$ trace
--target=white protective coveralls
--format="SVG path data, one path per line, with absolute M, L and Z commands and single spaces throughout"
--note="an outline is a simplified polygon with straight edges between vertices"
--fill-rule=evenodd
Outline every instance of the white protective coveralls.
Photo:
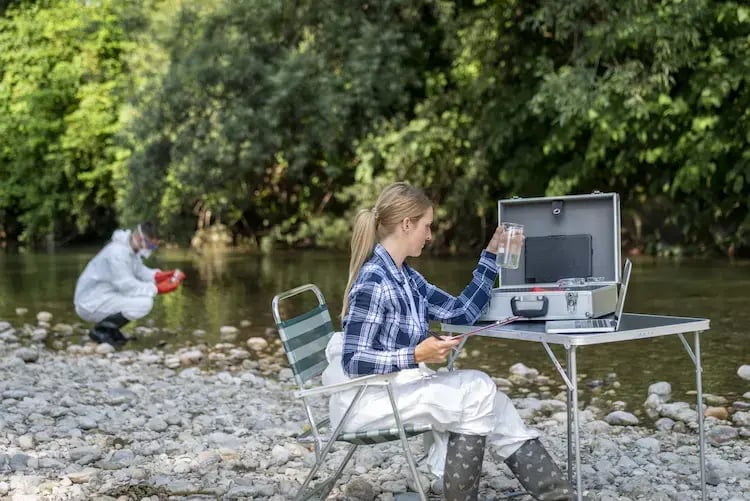
M 493 452 L 503 459 L 511 455 L 526 441 L 540 436 L 537 431 L 526 427 L 510 399 L 498 390 L 491 378 L 483 372 L 474 370 L 457 370 L 450 372 L 436 372 L 421 363 L 419 368 L 399 371 L 393 384 L 394 397 L 403 423 L 418 425 L 429 424 L 433 425 L 432 442 L 428 452 L 427 464 L 432 474 L 439 477 L 443 475 L 447 448 L 448 432 L 487 436 L 487 444 L 493 446 Z M 395 426 L 389 398 L 384 387 L 373 387 L 366 390 L 344 426 L 344 431 L 359 431 L 389 428 Z M 351 379 L 344 373 L 341 360 L 344 336 L 342 332 L 335 332 L 327 346 L 326 354 L 329 364 L 322 375 L 324 385 L 344 382 Z M 356 393 L 356 389 L 331 395 L 329 402 L 330 419 L 332 427 L 337 426 Z
M 90 261 L 77 281 L 74 298 L 75 312 L 84 320 L 96 323 L 113 314 L 120 313 L 129 320 L 137 320 L 148 314 L 153 306 L 153 299 L 158 291 L 153 279 L 157 270 L 144 265 L 141 258 L 132 248 L 130 244 L 131 230 L 116 230 L 113 234 L 111 241 Z

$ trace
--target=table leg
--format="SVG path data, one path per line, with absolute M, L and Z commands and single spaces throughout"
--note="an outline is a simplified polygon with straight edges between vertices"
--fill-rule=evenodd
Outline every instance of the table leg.
M 696 362 L 696 367 L 697 407 L 699 431 L 700 449 L 700 476 L 702 500 L 706 501 L 707 497 L 706 486 L 705 457 L 704 415 L 702 407 L 702 371 L 700 347 L 700 342 L 699 340 L 700 332 L 694 332 L 694 342 Z
M 572 401 L 572 383 L 567 385 L 566 395 L 567 419 L 567 466 L 568 480 L 572 486 L 574 478 L 573 469 L 573 454 L 572 431 L 573 422 Z M 570 353 L 570 348 L 566 348 L 566 371 L 569 382 L 572 378 L 570 371 L 571 364 Z
M 707 497 L 706 486 L 705 455 L 705 445 L 704 418 L 702 396 L 702 370 L 699 337 L 701 333 L 699 330 L 694 333 L 694 352 L 682 333 L 678 334 L 686 350 L 694 365 L 695 369 L 697 397 L 697 416 L 699 431 L 700 469 L 701 495 L 702 501 L 706 501 Z
M 582 481 L 580 471 L 580 448 L 578 400 L 577 370 L 576 361 L 576 346 L 566 347 L 568 363 L 567 368 L 572 390 L 571 391 L 572 401 L 569 410 L 572 406 L 573 420 L 573 432 L 574 442 L 575 464 L 575 472 L 576 500 L 582 501 Z
M 567 407 L 567 418 L 568 479 L 571 485 L 573 484 L 573 478 L 575 478 L 577 487 L 576 489 L 578 501 L 582 501 L 582 491 L 580 471 L 580 449 L 579 438 L 578 405 L 577 375 L 575 346 L 565 345 L 566 355 L 566 366 L 564 370 L 547 342 L 542 343 L 550 358 L 566 385 Z M 573 474 L 574 469 L 573 454 L 575 450 L 575 477 Z

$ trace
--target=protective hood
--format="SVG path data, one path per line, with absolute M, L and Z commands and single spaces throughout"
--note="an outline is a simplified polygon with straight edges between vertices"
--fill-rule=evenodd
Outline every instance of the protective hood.
M 131 230 L 115 230 L 112 235 L 111 241 L 117 243 L 121 243 L 129 246 L 130 242 Z

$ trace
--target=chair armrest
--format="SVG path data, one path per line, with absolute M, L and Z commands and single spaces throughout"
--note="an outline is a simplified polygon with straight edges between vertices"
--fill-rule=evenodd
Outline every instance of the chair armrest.
M 366 385 L 385 385 L 397 377 L 398 372 L 384 374 L 376 374 L 358 377 L 344 382 L 302 390 L 298 390 L 294 392 L 294 396 L 298 398 L 323 395 L 336 393 L 361 386 Z

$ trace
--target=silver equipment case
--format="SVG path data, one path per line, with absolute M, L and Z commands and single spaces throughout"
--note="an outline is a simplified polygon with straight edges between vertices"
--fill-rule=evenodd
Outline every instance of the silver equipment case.
M 621 278 L 620 211 L 618 194 L 595 192 L 589 195 L 531 198 L 515 198 L 498 201 L 498 221 L 523 224 L 526 237 L 518 269 L 499 269 L 499 287 L 493 289 L 491 299 L 479 321 L 493 321 L 519 315 L 531 320 L 583 319 L 600 317 L 613 313 L 616 305 L 618 285 Z

